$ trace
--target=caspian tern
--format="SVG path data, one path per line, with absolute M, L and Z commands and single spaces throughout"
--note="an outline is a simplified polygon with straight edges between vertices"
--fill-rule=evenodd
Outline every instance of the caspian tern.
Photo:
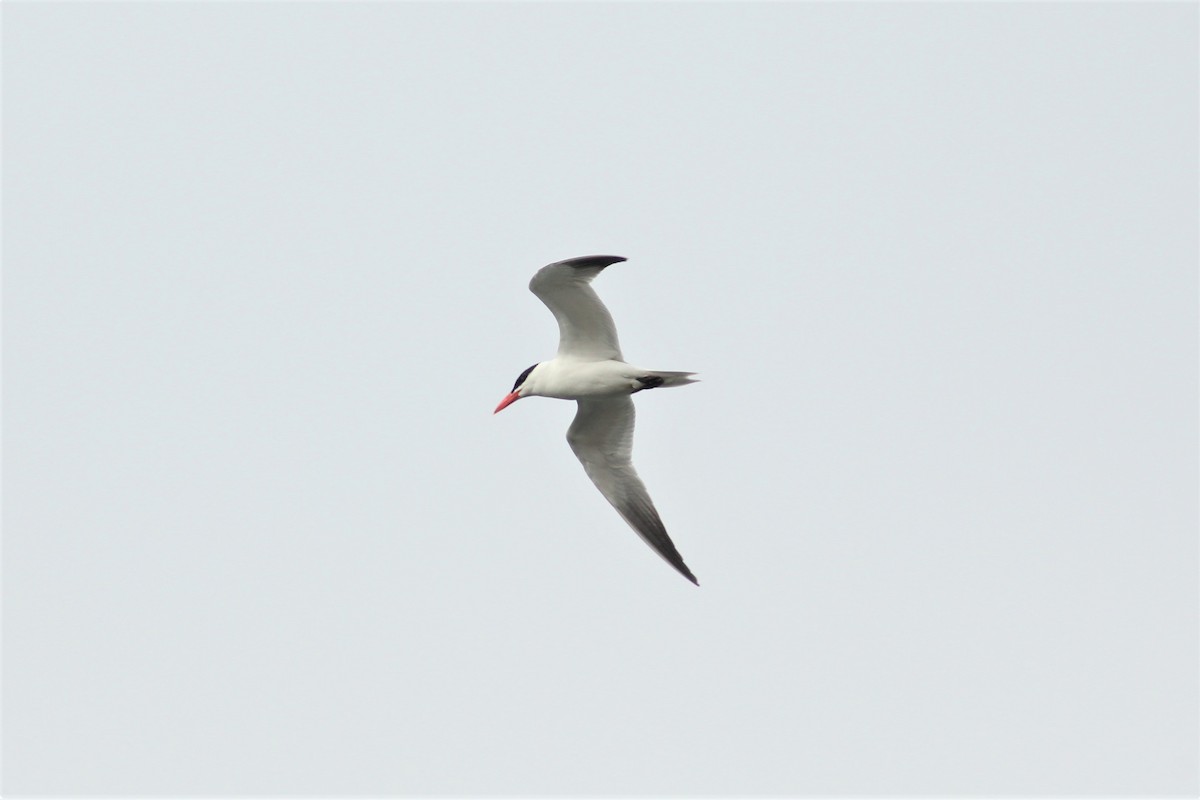
M 623 360 L 613 319 L 589 283 L 607 266 L 627 260 L 620 256 L 596 255 L 570 259 L 545 266 L 530 281 L 529 288 L 551 311 L 559 324 L 560 338 L 556 358 L 530 366 L 518 376 L 510 393 L 496 406 L 495 414 L 523 397 L 536 396 L 575 400 L 579 409 L 567 433 L 568 443 L 597 488 L 635 532 L 665 560 L 694 584 L 699 584 L 670 539 L 648 493 L 631 462 L 635 412 L 631 395 L 643 390 L 695 383 L 694 373 L 647 370 L 630 365 Z

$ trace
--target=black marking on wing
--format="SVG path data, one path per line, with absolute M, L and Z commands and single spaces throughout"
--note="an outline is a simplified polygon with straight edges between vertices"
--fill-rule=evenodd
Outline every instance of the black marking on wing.
M 565 260 L 557 263 L 563 265 L 578 268 L 603 268 L 615 263 L 623 262 L 627 260 L 625 257 L 609 255 L 593 255 L 589 256 L 583 256 Z
M 613 505 L 623 519 L 655 550 L 673 567 L 695 585 L 699 586 L 698 580 L 688 567 L 667 532 L 658 512 L 647 499 L 645 503 L 633 500 Z
M 655 388 L 661 386 L 664 382 L 664 378 L 654 375 L 649 375 L 635 379 L 640 385 L 634 392 Z

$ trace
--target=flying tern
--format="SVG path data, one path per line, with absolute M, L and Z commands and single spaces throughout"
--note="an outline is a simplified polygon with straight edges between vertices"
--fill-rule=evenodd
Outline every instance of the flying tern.
M 639 391 L 694 383 L 696 373 L 642 369 L 624 362 L 613 319 L 589 283 L 607 266 L 627 260 L 621 256 L 593 255 L 557 262 L 541 268 L 530 281 L 529 288 L 550 310 L 558 322 L 560 337 L 556 357 L 536 364 L 519 373 L 513 387 L 495 409 L 495 414 L 522 398 L 536 396 L 575 400 L 579 407 L 567 434 L 567 441 L 593 483 L 635 532 L 675 569 L 698 586 L 698 582 L 672 542 L 649 495 L 631 462 L 635 412 L 631 396 Z

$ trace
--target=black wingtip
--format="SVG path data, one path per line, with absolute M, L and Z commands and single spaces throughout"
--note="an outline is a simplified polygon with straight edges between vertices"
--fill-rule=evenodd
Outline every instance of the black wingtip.
M 562 265 L 579 268 L 603 268 L 615 263 L 623 262 L 627 260 L 625 257 L 610 255 L 589 255 L 568 259 L 557 263 Z

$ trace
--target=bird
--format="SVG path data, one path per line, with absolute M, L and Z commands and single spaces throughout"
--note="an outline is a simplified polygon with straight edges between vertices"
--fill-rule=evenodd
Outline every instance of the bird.
M 663 559 L 693 584 L 700 585 L 673 543 L 631 459 L 635 417 L 632 395 L 645 390 L 681 386 L 697 382 L 696 373 L 642 369 L 623 360 L 615 325 L 611 315 L 590 284 L 605 268 L 628 259 L 611 255 L 591 255 L 555 262 L 537 270 L 528 287 L 549 309 L 557 320 L 560 336 L 556 357 L 534 364 L 520 373 L 511 390 L 493 411 L 494 415 L 524 397 L 543 397 L 574 400 L 579 406 L 565 438 L 592 482 L 630 527 Z

